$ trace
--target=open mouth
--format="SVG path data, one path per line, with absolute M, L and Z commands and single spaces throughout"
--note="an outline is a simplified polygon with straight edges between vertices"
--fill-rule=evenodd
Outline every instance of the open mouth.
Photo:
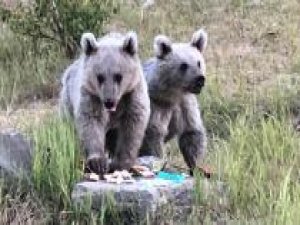
M 106 100 L 104 103 L 104 105 L 107 111 L 110 112 L 115 112 L 117 107 L 117 103 L 116 105 L 115 101 L 110 100 Z
M 190 90 L 191 93 L 198 94 L 201 92 L 202 88 L 202 86 L 200 87 L 195 87 Z
M 195 94 L 199 94 L 201 91 L 203 87 L 203 85 L 190 85 L 192 86 L 188 86 L 185 90 L 188 92 Z
M 194 94 L 199 94 L 204 86 L 205 84 L 205 77 L 203 76 L 198 76 L 192 81 L 194 82 L 192 82 L 187 86 L 186 91 Z
M 114 108 L 107 108 L 105 109 L 109 112 L 115 112 L 116 111 L 116 107 L 112 107 Z

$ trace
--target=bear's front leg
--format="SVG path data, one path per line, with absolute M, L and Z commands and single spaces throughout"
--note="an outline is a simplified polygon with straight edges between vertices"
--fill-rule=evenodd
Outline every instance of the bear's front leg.
M 179 135 L 178 139 L 179 147 L 183 155 L 185 161 L 190 169 L 192 174 L 194 168 L 200 163 L 201 163 L 204 157 L 206 148 L 206 134 L 204 126 L 202 120 L 196 96 L 191 94 L 187 94 L 183 99 L 181 106 L 181 115 L 183 128 Z
M 197 129 L 193 130 L 188 130 L 183 132 L 179 137 L 179 147 L 186 163 L 190 169 L 191 173 L 198 164 L 199 163 L 203 160 L 205 152 L 205 139 L 206 139 L 204 130 L 202 129 Z
M 81 143 L 81 144 L 85 151 L 86 156 L 86 160 L 85 171 L 88 172 L 93 172 L 98 174 L 102 176 L 107 172 L 108 168 L 108 161 L 105 155 L 105 132 L 104 125 L 96 118 L 90 116 L 86 116 L 82 114 L 76 118 L 76 127 Z
M 166 136 L 168 132 L 168 128 L 170 121 L 172 113 L 172 109 L 167 108 L 159 106 L 152 102 L 151 107 L 151 114 L 147 129 L 145 135 L 139 154 L 139 156 L 154 156 L 160 158 L 164 157 L 163 156 L 163 150 Z
M 134 164 L 137 158 L 139 149 L 141 145 L 149 119 L 150 113 L 150 101 L 146 92 L 142 93 L 134 92 L 129 98 L 127 95 L 126 103 L 126 107 L 122 116 L 120 119 L 120 126 L 118 132 L 118 137 L 116 149 L 110 166 L 110 170 L 122 170 L 124 169 L 129 170 Z
M 145 135 L 141 148 L 139 152 L 139 156 L 154 156 L 160 158 L 164 157 L 163 156 L 163 149 L 164 141 L 166 134 L 167 133 L 161 129 L 163 128 L 154 124 L 149 124 L 145 133 Z

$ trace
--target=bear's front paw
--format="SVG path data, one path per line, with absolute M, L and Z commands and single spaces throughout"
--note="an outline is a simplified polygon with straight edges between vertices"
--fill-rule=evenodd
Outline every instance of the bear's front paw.
M 128 160 L 115 160 L 117 159 L 113 160 L 112 161 L 109 166 L 109 172 L 113 172 L 117 170 L 121 171 L 122 170 L 128 170 L 134 165 L 134 161 Z
M 98 155 L 92 155 L 87 158 L 87 159 L 85 167 L 85 172 L 88 173 L 94 173 L 99 174 L 102 179 L 103 177 L 103 175 L 108 172 L 108 161 L 106 157 L 102 157 Z

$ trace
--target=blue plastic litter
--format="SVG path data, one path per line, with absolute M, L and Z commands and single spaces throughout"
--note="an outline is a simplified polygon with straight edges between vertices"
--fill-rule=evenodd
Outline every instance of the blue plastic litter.
M 183 175 L 179 173 L 172 173 L 160 171 L 157 175 L 156 178 L 163 179 L 163 180 L 167 180 L 171 181 L 175 183 L 181 183 L 183 182 L 185 178 L 184 175 Z

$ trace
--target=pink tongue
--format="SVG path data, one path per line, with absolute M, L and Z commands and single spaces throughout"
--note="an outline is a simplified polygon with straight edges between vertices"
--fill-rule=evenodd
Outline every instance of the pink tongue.
M 114 107 L 110 109 L 107 110 L 110 112 L 115 112 L 116 111 L 116 107 Z

